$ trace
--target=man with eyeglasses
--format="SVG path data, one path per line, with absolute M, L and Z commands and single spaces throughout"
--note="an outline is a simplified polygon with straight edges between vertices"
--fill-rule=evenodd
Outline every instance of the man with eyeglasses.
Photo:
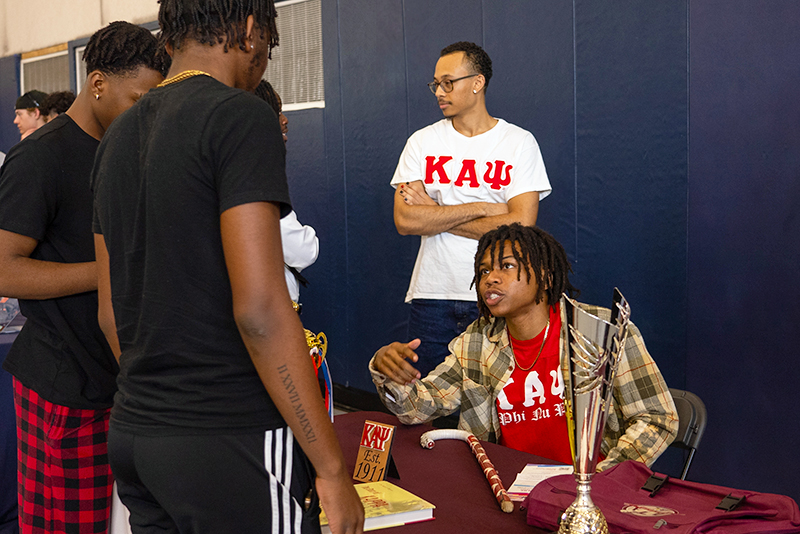
M 421 243 L 406 298 L 411 304 L 409 319 L 408 339 L 421 339 L 415 366 L 424 377 L 448 355 L 448 344 L 478 318 L 475 292 L 471 288 L 474 257 L 478 238 L 486 232 L 505 224 L 518 223 L 531 226 L 536 223 L 539 201 L 550 193 L 551 188 L 538 145 L 532 134 L 501 119 L 491 117 L 486 108 L 486 91 L 492 75 L 492 61 L 481 47 L 469 42 L 457 42 L 443 49 L 435 67 L 434 80 L 429 85 L 445 118 L 414 133 L 406 144 L 391 182 L 396 189 L 394 200 L 394 221 L 400 235 L 421 235 Z

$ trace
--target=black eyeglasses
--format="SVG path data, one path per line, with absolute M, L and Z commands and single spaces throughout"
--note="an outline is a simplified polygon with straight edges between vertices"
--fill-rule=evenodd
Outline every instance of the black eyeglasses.
M 440 85 L 445 93 L 450 93 L 453 89 L 453 83 L 464 79 L 474 77 L 481 74 L 472 74 L 466 76 L 454 79 L 446 79 L 440 82 L 432 82 L 427 85 L 431 91 L 431 92 L 435 94 Z

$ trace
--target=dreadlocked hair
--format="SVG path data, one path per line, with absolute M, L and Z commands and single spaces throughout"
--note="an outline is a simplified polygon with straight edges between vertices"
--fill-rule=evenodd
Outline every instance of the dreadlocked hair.
M 193 39 L 200 43 L 209 45 L 224 44 L 224 50 L 228 51 L 228 46 L 238 45 L 241 50 L 246 50 L 246 21 L 248 16 L 253 15 L 256 29 L 264 36 L 264 32 L 268 32 L 269 40 L 270 58 L 272 48 L 278 46 L 279 38 L 276 23 L 277 12 L 273 0 L 158 0 L 160 4 L 158 19 L 163 42 L 179 49 L 185 39 Z
M 514 258 L 524 270 L 529 284 L 532 278 L 536 281 L 538 288 L 536 302 L 540 302 L 546 296 L 548 302 L 552 307 L 558 302 L 562 293 L 567 293 L 571 298 L 580 292 L 569 282 L 569 273 L 573 271 L 564 249 L 553 236 L 537 227 L 521 225 L 517 223 L 501 226 L 484 234 L 479 241 L 474 264 L 474 276 L 472 283 L 476 289 L 479 312 L 482 318 L 488 322 L 492 316 L 481 295 L 479 285 L 481 278 L 481 263 L 488 250 L 492 264 L 500 260 L 503 253 L 507 254 L 506 242 L 510 243 L 510 250 Z M 519 280 L 523 269 L 519 269 L 517 275 Z
M 459 52 L 464 52 L 466 60 L 475 72 L 485 76 L 484 88 L 488 88 L 489 82 L 492 76 L 492 62 L 488 54 L 481 47 L 474 43 L 465 41 L 461 41 L 452 44 L 441 50 L 440 57 Z
M 279 102 L 278 96 L 271 84 L 267 81 L 262 79 L 256 88 L 254 92 L 255 95 L 269 104 L 277 116 L 281 114 L 281 106 Z
M 107 75 L 123 75 L 131 73 L 140 67 L 145 67 L 160 72 L 163 76 L 168 71 L 170 61 L 169 57 L 165 52 L 151 32 L 144 28 L 127 22 L 118 21 L 112 23 L 96 32 L 90 37 L 83 54 L 83 59 L 86 64 L 86 72 L 87 76 L 92 72 L 97 70 Z

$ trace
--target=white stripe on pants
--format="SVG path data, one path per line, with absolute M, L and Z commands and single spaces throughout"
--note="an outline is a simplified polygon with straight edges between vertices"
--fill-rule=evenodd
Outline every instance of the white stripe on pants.
M 264 461 L 266 469 L 270 477 L 270 493 L 272 512 L 272 533 L 301 534 L 302 509 L 297 501 L 293 501 L 290 492 L 292 480 L 294 441 L 291 429 L 287 427 L 265 432 L 264 449 Z M 292 521 L 292 510 L 294 514 L 294 521 Z

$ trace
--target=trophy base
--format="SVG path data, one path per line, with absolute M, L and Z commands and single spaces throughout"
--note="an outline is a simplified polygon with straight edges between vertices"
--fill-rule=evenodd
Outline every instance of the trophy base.
M 588 508 L 581 506 L 576 506 L 577 503 L 573 503 L 563 514 L 558 532 L 560 534 L 608 534 L 608 530 L 607 523 L 600 509 L 596 507 Z
M 601 511 L 592 501 L 590 495 L 590 485 L 591 475 L 577 475 L 577 497 L 562 515 L 558 533 L 563 534 L 608 534 L 608 527 L 604 516 Z

